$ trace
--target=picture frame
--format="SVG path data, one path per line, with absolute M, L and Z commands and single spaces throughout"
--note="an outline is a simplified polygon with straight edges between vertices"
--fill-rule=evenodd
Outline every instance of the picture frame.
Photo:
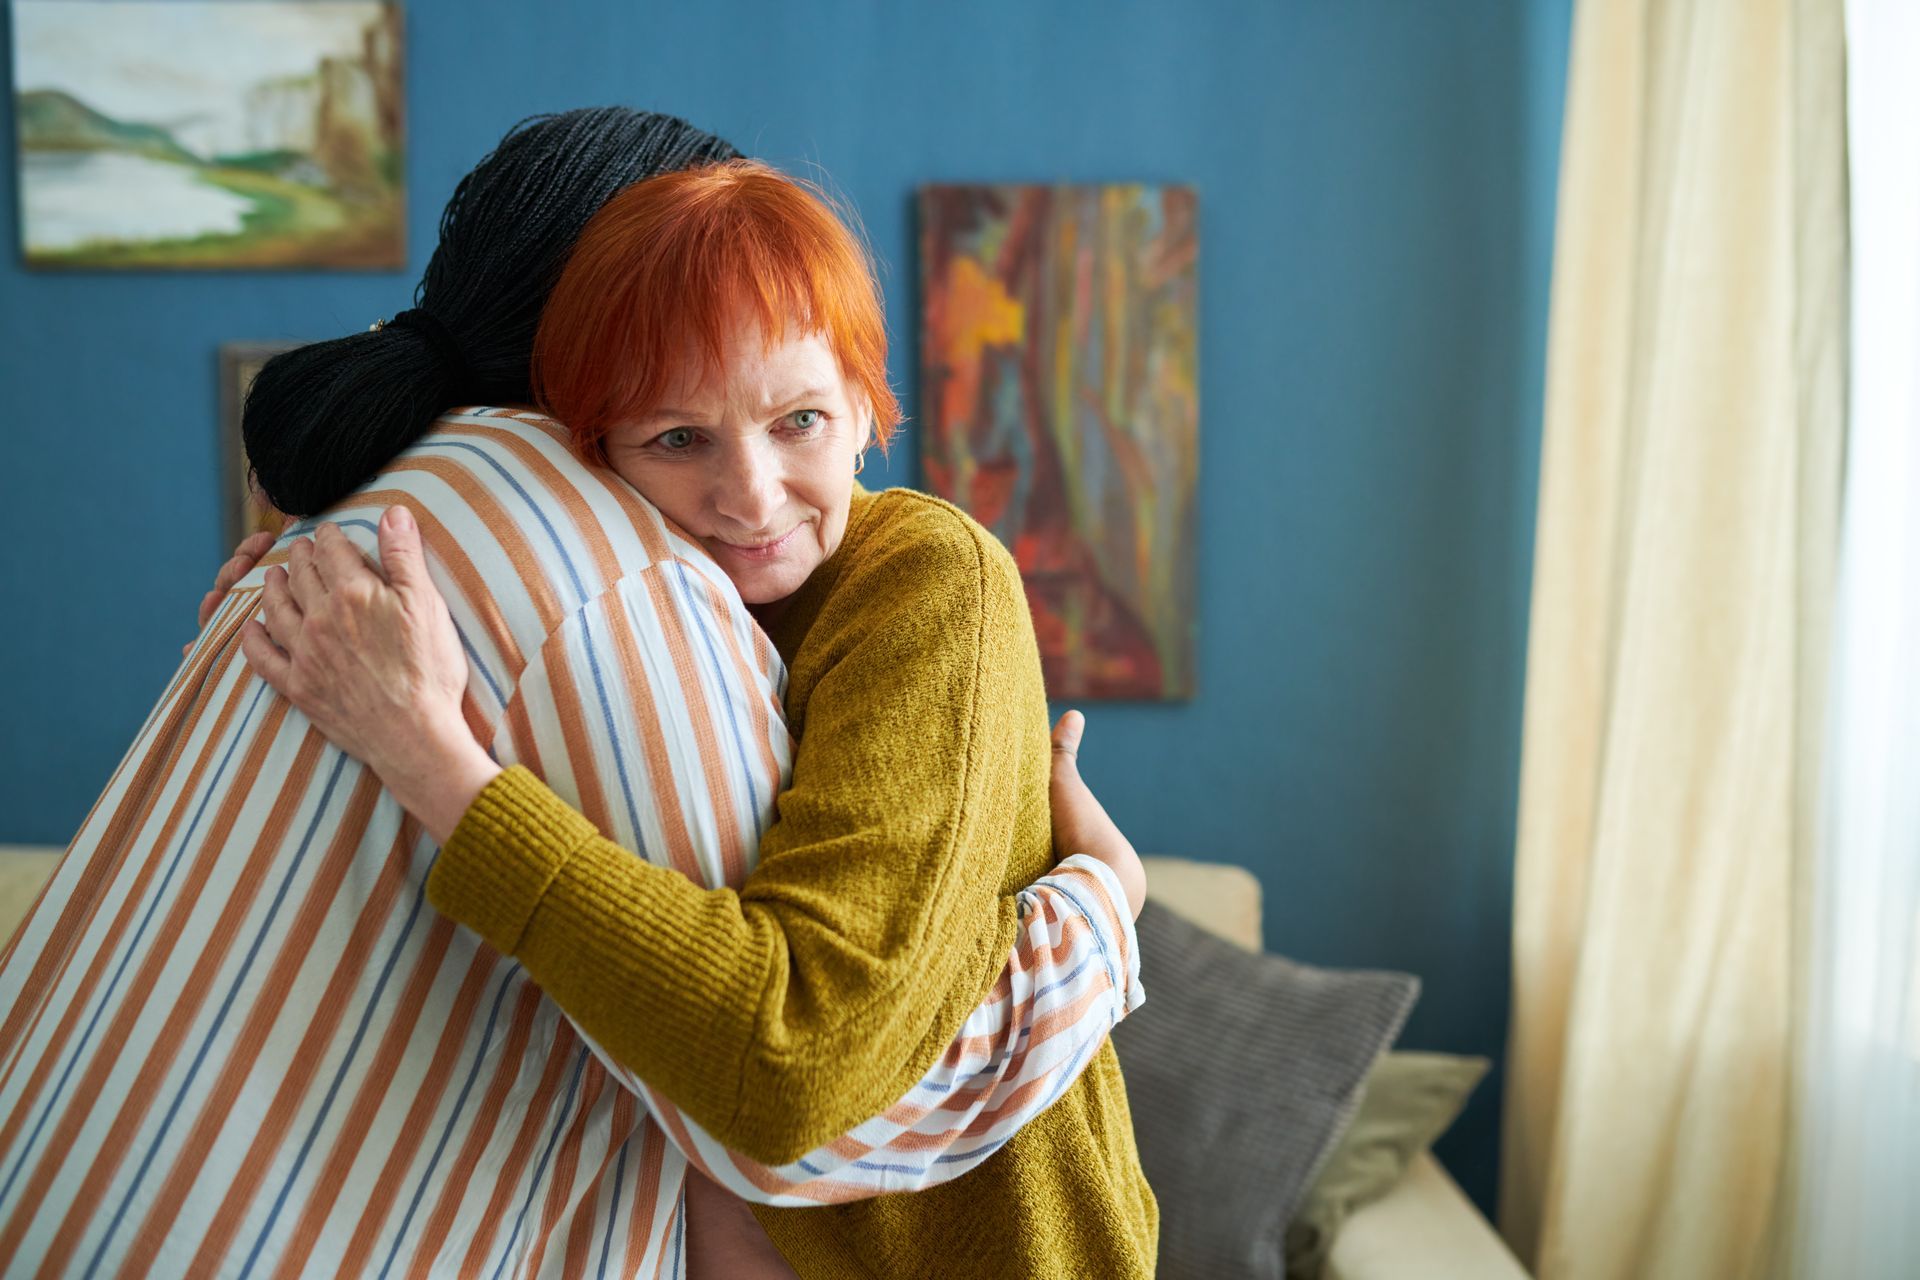
M 223 529 L 227 547 L 235 546 L 252 533 L 263 530 L 279 534 L 287 517 L 270 503 L 253 481 L 242 432 L 242 419 L 247 394 L 256 375 L 269 359 L 304 344 L 285 342 L 238 341 L 220 345 L 218 362 L 222 472 L 219 487 L 223 498 Z

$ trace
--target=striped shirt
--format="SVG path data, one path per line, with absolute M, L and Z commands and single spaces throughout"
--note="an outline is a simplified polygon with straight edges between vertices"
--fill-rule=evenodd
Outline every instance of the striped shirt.
M 1090 858 L 1072 857 L 1020 895 L 1021 927 L 1009 965 L 942 1059 L 888 1112 L 789 1165 L 768 1168 L 730 1153 L 586 1038 L 512 960 L 426 906 L 423 889 L 436 848 L 364 767 L 335 749 L 247 668 L 237 634 L 257 606 L 264 568 L 286 560 L 285 538 L 210 619 L 0 964 L 0 1270 L 9 1275 L 684 1275 L 683 1187 L 690 1162 L 742 1196 L 768 1204 L 819 1204 L 937 1184 L 973 1168 L 1069 1085 L 1113 1024 L 1141 999 L 1132 925 L 1113 875 Z M 465 716 L 499 762 L 525 764 L 623 846 L 708 886 L 738 885 L 750 871 L 795 749 L 782 717 L 783 666 L 722 572 L 617 477 L 579 464 L 557 425 L 532 413 L 479 409 L 453 414 L 328 516 L 370 551 L 380 511 L 402 501 L 415 513 L 470 663 Z

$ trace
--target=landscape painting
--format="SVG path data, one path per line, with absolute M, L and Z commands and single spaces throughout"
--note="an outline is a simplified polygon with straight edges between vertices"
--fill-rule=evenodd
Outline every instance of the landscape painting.
M 1022 571 L 1051 699 L 1177 700 L 1192 697 L 1195 681 L 1195 500 L 1198 470 L 1197 201 L 1190 187 L 1132 185 L 1062 186 L 938 185 L 921 190 L 923 301 L 922 463 L 928 488 L 969 512 L 1008 545 Z
M 12 19 L 23 255 L 28 266 L 66 268 L 402 268 L 405 264 L 402 33 L 400 8 L 367 0 L 13 0 Z

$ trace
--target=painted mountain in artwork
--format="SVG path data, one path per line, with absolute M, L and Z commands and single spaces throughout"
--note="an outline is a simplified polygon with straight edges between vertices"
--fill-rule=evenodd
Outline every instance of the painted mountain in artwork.
M 56 90 L 27 90 L 17 96 L 19 146 L 24 150 L 59 151 L 117 151 L 188 163 L 199 159 L 178 144 L 166 129 L 152 125 L 121 122 L 91 108 L 71 94 Z

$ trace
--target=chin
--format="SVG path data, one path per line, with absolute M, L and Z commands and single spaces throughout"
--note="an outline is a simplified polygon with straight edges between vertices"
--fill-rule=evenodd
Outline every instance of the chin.
M 761 606 L 773 604 L 785 599 L 799 589 L 804 583 L 806 575 L 777 571 L 755 574 L 750 579 L 733 578 L 734 584 L 743 602 L 750 606 Z

